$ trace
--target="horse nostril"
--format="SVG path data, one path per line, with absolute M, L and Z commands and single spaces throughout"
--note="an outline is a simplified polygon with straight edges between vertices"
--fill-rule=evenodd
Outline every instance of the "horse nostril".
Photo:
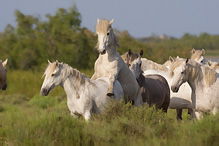
M 102 54 L 105 54 L 106 52 L 106 50 L 103 50 Z
M 46 95 L 47 94 L 47 90 L 44 88 L 45 89 L 41 89 L 40 94 L 42 95 Z

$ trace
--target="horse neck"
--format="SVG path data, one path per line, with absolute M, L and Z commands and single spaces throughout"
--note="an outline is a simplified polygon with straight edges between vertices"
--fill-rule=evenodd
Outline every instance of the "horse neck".
M 85 76 L 77 70 L 76 70 L 69 66 L 65 66 L 67 67 L 65 71 L 67 72 L 62 74 L 64 79 L 63 82 L 62 86 L 64 89 L 68 97 L 69 97 L 78 98 L 76 99 L 80 98 L 80 92 L 82 88 L 85 88 L 85 84 L 86 80 L 87 77 Z
M 109 57 L 110 56 L 116 53 L 117 53 L 116 46 L 114 43 L 113 41 L 113 43 L 107 46 L 106 53 Z
M 139 76 L 137 80 L 140 87 L 142 87 L 144 84 L 145 76 L 144 78 L 143 71 Z
M 201 89 L 202 91 L 203 87 L 203 76 L 202 72 L 201 67 L 195 67 L 191 65 L 189 65 L 187 69 L 188 75 L 188 83 L 192 89 L 193 92 L 196 92 L 196 90 Z

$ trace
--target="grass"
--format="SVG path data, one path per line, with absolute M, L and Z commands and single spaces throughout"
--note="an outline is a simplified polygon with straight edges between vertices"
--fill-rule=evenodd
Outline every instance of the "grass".
M 82 117 L 76 119 L 70 116 L 70 113 L 67 107 L 67 98 L 62 88 L 57 88 L 52 91 L 49 96 L 45 97 L 40 96 L 39 93 L 40 87 L 43 81 L 41 78 L 42 73 L 31 72 L 14 71 L 8 74 L 8 88 L 5 92 L 1 91 L 0 100 L 0 145 L 83 145 L 219 145 L 219 113 L 215 116 L 211 115 L 206 115 L 201 121 L 190 121 L 186 111 L 183 114 L 183 121 L 180 122 L 176 120 L 176 114 L 175 110 L 168 110 L 167 115 L 158 110 L 144 106 L 137 108 L 123 102 L 124 101 L 116 102 L 112 101 L 100 116 L 93 114 L 93 118 L 90 122 L 86 122 Z M 25 84 L 18 84 L 23 80 L 25 80 Z M 19 78 L 13 77 L 15 75 L 19 75 Z M 29 81 L 28 78 L 32 78 L 32 82 Z M 30 91 L 25 92 L 26 88 Z

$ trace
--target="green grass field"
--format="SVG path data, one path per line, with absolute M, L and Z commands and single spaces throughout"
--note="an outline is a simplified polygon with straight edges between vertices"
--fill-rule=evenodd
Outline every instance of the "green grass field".
M 112 101 L 106 109 L 101 115 L 93 115 L 93 119 L 89 122 L 86 122 L 81 116 L 78 120 L 71 117 L 66 104 L 66 95 L 61 87 L 55 88 L 47 98 L 39 95 L 40 88 L 43 81 L 42 76 L 43 72 L 19 71 L 8 71 L 8 87 L 6 91 L 0 91 L 0 145 L 107 145 L 179 145 L 219 145 L 219 113 L 215 116 L 211 115 L 207 115 L 200 121 L 195 120 L 193 121 L 189 120 L 189 116 L 187 115 L 187 111 L 183 112 L 183 121 L 176 121 L 176 110 L 169 110 L 167 114 L 161 112 L 144 106 L 138 108 L 134 107 L 129 104 L 124 105 L 123 101 L 118 102 Z M 93 71 L 85 71 L 86 74 L 91 75 Z

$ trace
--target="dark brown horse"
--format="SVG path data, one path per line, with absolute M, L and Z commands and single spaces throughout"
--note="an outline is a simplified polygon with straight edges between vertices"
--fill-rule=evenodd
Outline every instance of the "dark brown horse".
M 160 75 L 155 75 L 157 74 L 152 75 L 148 75 L 144 76 L 142 71 L 141 69 L 141 65 L 142 63 L 141 58 L 143 54 L 143 51 L 141 50 L 140 54 L 132 53 L 130 49 L 129 52 L 125 53 L 122 57 L 129 67 L 132 72 L 136 78 L 141 89 L 141 94 L 144 102 L 147 102 L 150 106 L 155 105 L 158 109 L 162 109 L 166 113 L 170 102 L 170 91 L 169 86 L 165 78 Z

